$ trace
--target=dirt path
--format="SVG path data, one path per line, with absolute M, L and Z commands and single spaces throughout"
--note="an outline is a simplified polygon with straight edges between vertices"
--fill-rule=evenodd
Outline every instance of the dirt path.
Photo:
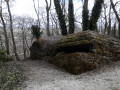
M 120 90 L 120 62 L 116 62 L 110 65 L 104 66 L 104 67 L 90 72 L 84 73 L 80 75 L 71 75 L 62 69 L 56 67 L 44 61 L 40 61 L 36 60 L 35 61 L 29 60 L 25 60 L 27 61 L 21 61 L 20 63 L 25 70 L 26 70 L 25 72 L 29 79 L 25 81 L 26 86 L 27 84 L 26 88 L 23 89 L 26 90 Z

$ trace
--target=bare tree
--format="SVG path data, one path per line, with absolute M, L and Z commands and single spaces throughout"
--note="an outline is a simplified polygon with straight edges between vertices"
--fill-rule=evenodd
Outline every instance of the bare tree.
M 112 36 L 116 38 L 116 22 L 115 22 L 113 27 L 113 31 Z
M 39 0 L 37 0 L 38 2 L 37 1 L 38 4 L 36 9 L 36 7 L 35 0 L 33 0 L 34 9 L 36 13 L 37 17 L 38 20 L 37 20 L 39 28 L 41 29 L 40 20 L 39 13 L 40 15 L 39 8 L 40 8 L 39 4 Z
M 0 36 L 0 44 L 2 50 L 3 48 L 3 44 L 1 34 Z
M 12 39 L 14 51 L 15 55 L 17 60 L 20 60 L 19 55 L 18 57 L 16 45 L 13 32 L 13 24 L 11 12 L 9 3 L 10 1 L 9 0 L 5 0 L 5 2 L 6 2 L 9 15 L 10 23 L 10 28 Z
M 88 0 L 84 0 L 84 5 L 83 5 L 83 13 L 82 16 L 83 16 L 83 30 L 91 29 L 90 30 L 97 31 L 97 23 L 101 13 L 101 10 L 102 10 L 102 5 L 104 3 L 104 0 L 95 0 L 94 6 L 93 6 L 92 13 L 91 13 L 91 16 L 89 17 L 89 15 L 88 14 L 89 12 L 88 12 Z M 89 19 L 90 18 L 90 19 Z
M 75 27 L 74 20 L 75 22 L 74 17 L 74 11 L 73 0 L 69 0 L 69 4 L 68 8 L 69 6 L 68 11 L 69 24 L 69 34 L 75 33 L 74 32 Z
M 59 35 L 59 24 L 58 19 L 57 19 L 55 14 L 51 13 L 50 12 L 53 23 L 54 22 L 56 33 L 56 35 Z
M 111 29 L 111 5 L 110 3 L 109 12 L 109 18 L 108 19 L 109 23 L 108 30 L 108 35 L 110 35 Z
M 25 31 L 24 26 L 25 28 L 24 24 L 25 26 L 25 18 L 20 17 L 16 18 L 19 20 L 16 20 L 18 25 L 19 25 L 18 29 L 19 27 L 22 31 L 22 39 L 23 47 L 24 59 L 26 58 L 26 49 L 25 40 L 26 36 L 25 35 Z
M 50 1 L 50 5 L 47 0 L 45 0 L 46 4 L 46 8 L 47 16 L 47 36 L 50 36 L 50 30 L 49 25 L 50 27 L 49 22 L 49 18 L 50 14 L 49 16 L 50 12 L 51 4 L 51 0 Z
M 112 0 L 110 0 L 112 8 L 114 12 L 116 17 L 119 24 L 118 28 L 119 30 L 118 29 L 119 33 L 119 40 L 120 38 L 120 18 L 118 14 L 116 8 L 115 10 L 115 5 Z
M 95 2 L 94 6 L 92 10 L 92 12 L 89 23 L 89 29 L 94 31 L 97 30 L 97 22 L 100 16 L 102 8 L 102 6 L 104 2 L 104 0 L 95 0 Z
M 65 20 L 65 15 L 64 17 L 63 12 L 60 5 L 60 1 L 58 0 L 54 0 L 54 3 L 55 7 L 58 17 L 59 22 L 60 24 L 62 35 L 67 35 L 67 28 Z
M 0 9 L 0 18 L 2 22 L 4 34 L 5 38 L 5 42 L 7 53 L 8 56 L 9 54 L 9 45 L 7 33 L 6 29 L 6 25 L 2 14 L 2 0 L 1 0 Z
M 64 16 L 66 13 L 66 6 L 65 8 L 66 4 L 66 0 L 61 0 L 61 6 Z
M 104 13 L 103 11 L 104 15 L 104 20 L 105 24 L 104 29 L 104 34 L 106 34 L 107 30 L 108 23 L 107 20 L 107 4 L 104 3 L 103 7 L 104 9 Z
M 83 11 L 82 10 L 82 15 L 83 19 L 82 17 L 83 28 L 82 26 L 83 30 L 88 30 L 89 28 L 89 15 L 88 4 L 88 0 L 84 0 Z

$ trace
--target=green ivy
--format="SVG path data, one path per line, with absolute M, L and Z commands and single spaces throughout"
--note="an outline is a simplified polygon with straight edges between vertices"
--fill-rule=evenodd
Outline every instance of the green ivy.
M 6 62 L 7 60 L 8 62 L 8 57 L 6 51 L 4 50 L 0 50 L 0 61 Z
M 41 34 L 43 33 L 41 32 L 40 31 L 40 27 L 37 25 L 32 25 L 32 28 L 31 26 L 33 36 L 37 39 L 39 39 Z

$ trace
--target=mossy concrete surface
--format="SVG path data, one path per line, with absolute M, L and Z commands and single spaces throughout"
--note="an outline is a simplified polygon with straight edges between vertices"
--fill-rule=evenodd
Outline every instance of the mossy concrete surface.
M 32 46 L 30 48 L 30 54 L 31 52 L 30 58 L 36 60 L 36 59 L 41 60 L 42 60 L 43 57 L 48 56 L 53 56 L 55 54 L 56 44 L 55 42 L 52 42 L 42 38 L 38 39 L 37 40 L 33 42 Z
M 67 51 L 67 47 L 68 47 L 74 50 L 75 47 L 77 46 L 79 47 L 79 51 L 86 52 L 85 50 L 88 49 L 89 49 L 88 51 L 103 55 L 107 56 L 105 55 L 111 56 L 111 54 L 114 55 L 112 54 L 116 54 L 120 52 L 120 41 L 114 38 L 112 38 L 106 35 L 102 35 L 96 32 L 92 31 L 88 31 L 90 30 L 86 31 L 85 31 L 73 34 L 68 35 L 63 37 L 57 44 L 57 52 L 59 52 L 68 51 L 68 52 L 65 53 L 69 53 L 69 51 L 68 49 Z M 83 48 L 84 50 L 82 50 Z M 74 52 L 76 51 L 72 51 Z
M 88 71 L 98 68 L 102 65 L 105 64 L 107 64 L 112 61 L 113 58 L 111 57 L 104 57 L 100 55 L 92 53 L 86 53 L 77 52 L 73 53 L 67 54 L 60 55 L 60 54 L 50 59 L 49 62 L 56 65 L 57 66 L 65 69 L 69 72 L 73 74 L 78 74 Z
M 63 68 L 69 72 L 73 74 L 80 74 L 80 73 L 95 69 L 95 68 L 99 68 L 101 66 L 109 63 L 110 62 L 120 60 L 120 40 L 118 40 L 114 38 L 110 37 L 106 35 L 102 35 L 98 33 L 93 31 L 88 30 L 86 31 L 81 32 L 73 34 L 72 34 L 62 37 L 62 39 L 58 40 L 57 43 L 54 43 L 48 40 L 43 39 L 39 39 L 35 41 L 32 45 L 30 49 L 31 53 L 31 58 L 34 59 L 38 59 L 42 60 L 43 57 L 47 56 L 51 56 L 51 58 L 49 60 L 49 62 L 54 64 L 59 67 Z
M 60 40 L 59 41 L 56 46 L 57 46 L 56 51 L 56 56 L 49 60 L 51 61 L 48 62 L 55 64 L 55 65 L 65 69 L 69 72 L 73 74 L 80 74 L 80 73 L 95 69 L 101 67 L 103 65 L 110 63 L 110 62 L 120 60 L 120 41 L 116 39 L 110 37 L 106 35 L 102 35 L 96 32 L 87 30 L 89 31 L 85 31 L 78 33 L 72 34 L 65 36 Z

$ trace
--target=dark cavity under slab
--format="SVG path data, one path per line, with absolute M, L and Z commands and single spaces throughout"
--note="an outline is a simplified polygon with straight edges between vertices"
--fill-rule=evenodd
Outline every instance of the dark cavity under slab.
M 82 45 L 77 45 L 71 46 L 61 47 L 56 49 L 56 53 L 63 52 L 67 54 L 77 52 L 86 52 L 87 53 L 92 52 L 93 46 L 93 44 L 86 44 Z

